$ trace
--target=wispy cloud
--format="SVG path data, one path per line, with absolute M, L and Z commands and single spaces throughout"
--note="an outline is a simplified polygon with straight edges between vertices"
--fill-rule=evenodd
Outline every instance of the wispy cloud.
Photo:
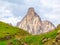
M 48 9 L 48 10 L 45 10 L 42 12 L 43 13 L 43 15 L 46 19 L 50 20 L 52 22 L 56 25 L 60 23 L 59 19 L 60 19 L 60 0 L 41 0 L 41 3 L 43 8 L 42 9 L 46 8 L 45 9 Z M 48 12 L 45 12 L 48 11 Z M 50 10 L 49 10 L 50 9 Z
M 16 25 L 17 22 L 20 21 L 21 17 L 20 16 L 18 17 L 15 16 L 12 9 L 14 9 L 10 6 L 13 6 L 11 4 L 7 2 L 1 1 L 0 4 L 0 21 L 2 21 L 8 23 L 13 23 L 11 24 Z M 15 5 L 15 4 L 14 3 L 14 5 Z
M 60 23 L 59 18 L 60 20 L 60 0 L 35 0 L 37 1 L 33 0 L 1 0 L 0 3 L 0 15 L 3 15 L 1 16 L 0 17 L 1 20 L 3 16 L 6 21 L 7 19 L 9 20 L 5 22 L 9 22 L 10 19 L 12 24 L 13 20 L 15 21 L 14 22 L 17 20 L 21 20 L 22 17 L 23 19 L 23 17 L 26 13 L 28 8 L 30 7 L 34 7 L 36 11 L 39 15 L 42 19 L 43 17 L 43 21 L 44 19 L 49 20 L 55 24 L 56 25 Z M 14 20 L 15 16 L 17 18 Z M 8 17 L 7 18 L 7 16 L 8 16 Z M 19 18 L 18 19 L 18 17 L 19 17 Z M 4 21 L 4 20 L 3 19 L 3 21 Z M 15 22 L 15 24 L 16 24 L 16 23 Z

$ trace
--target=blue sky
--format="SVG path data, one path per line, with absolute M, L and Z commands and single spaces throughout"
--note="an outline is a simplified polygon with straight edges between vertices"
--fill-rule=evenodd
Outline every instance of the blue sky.
M 34 7 L 35 9 L 35 10 L 42 19 L 43 20 L 47 20 L 51 21 L 54 25 L 56 25 L 60 24 L 60 0 L 0 0 L 0 21 L 2 21 L 8 23 L 13 23 L 11 24 L 16 25 L 16 23 L 20 21 L 26 14 L 29 7 Z

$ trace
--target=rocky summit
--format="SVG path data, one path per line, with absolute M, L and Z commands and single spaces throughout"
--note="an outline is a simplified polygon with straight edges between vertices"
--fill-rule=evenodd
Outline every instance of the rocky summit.
M 18 27 L 24 29 L 26 31 L 27 31 L 32 34 L 35 35 L 48 32 L 56 28 L 55 27 L 50 21 L 42 21 L 38 14 L 36 13 L 33 7 L 30 7 L 28 10 L 28 11 L 25 17 L 19 22 L 17 24 Z

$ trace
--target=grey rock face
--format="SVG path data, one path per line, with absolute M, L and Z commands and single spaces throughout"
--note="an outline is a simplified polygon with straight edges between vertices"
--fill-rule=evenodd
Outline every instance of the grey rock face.
M 55 30 L 55 26 L 49 21 L 46 20 L 42 22 L 43 33 L 45 33 L 53 30 L 54 28 Z
M 18 27 L 23 29 L 34 35 L 44 33 L 49 31 L 55 28 L 55 26 L 54 26 L 49 22 L 47 21 L 48 22 L 43 21 L 45 22 L 42 22 L 40 17 L 38 15 L 34 10 L 35 9 L 31 7 L 30 9 L 29 7 L 27 14 L 26 15 L 22 20 L 22 21 L 17 23 L 17 25 Z M 47 25 L 48 25 L 48 26 L 47 27 Z M 48 29 L 48 27 L 49 27 L 49 28 Z

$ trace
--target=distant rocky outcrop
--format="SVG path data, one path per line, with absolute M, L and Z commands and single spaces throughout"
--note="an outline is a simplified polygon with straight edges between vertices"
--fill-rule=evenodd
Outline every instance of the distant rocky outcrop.
M 50 31 L 54 29 L 55 29 L 55 27 L 51 22 L 47 21 L 42 21 L 38 14 L 36 13 L 33 7 L 29 8 L 27 13 L 25 17 L 21 20 L 22 21 L 17 23 L 17 27 L 21 28 L 27 31 L 32 34 L 36 35 L 37 34 L 45 33 Z
M 55 29 L 54 23 L 53 25 L 50 21 L 46 20 L 44 21 L 42 21 L 42 27 L 43 33 L 45 33 L 53 30 L 54 29 Z

